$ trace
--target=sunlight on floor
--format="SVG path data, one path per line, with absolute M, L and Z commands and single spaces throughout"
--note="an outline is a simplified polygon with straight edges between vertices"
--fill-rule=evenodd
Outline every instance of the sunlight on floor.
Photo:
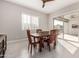
M 72 54 L 74 54 L 79 47 L 79 40 L 77 36 L 70 35 L 68 34 L 64 34 L 64 36 L 63 36 L 62 32 L 58 37 L 59 38 L 65 38 L 62 40 L 60 39 L 58 40 L 60 44 L 64 47 Z
M 74 54 L 78 48 L 73 46 L 73 45 L 70 44 L 66 41 L 59 39 L 58 42 L 64 47 L 72 54 Z
M 79 47 L 79 42 L 74 42 L 68 41 L 68 42 L 77 47 Z

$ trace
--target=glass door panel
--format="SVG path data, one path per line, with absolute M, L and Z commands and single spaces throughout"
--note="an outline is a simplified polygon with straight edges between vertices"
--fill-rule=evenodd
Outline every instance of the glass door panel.
M 54 21 L 53 25 L 54 29 L 58 29 L 59 32 L 57 33 L 59 34 L 58 37 L 58 38 L 63 39 L 64 35 L 64 22 L 60 20 L 54 19 Z

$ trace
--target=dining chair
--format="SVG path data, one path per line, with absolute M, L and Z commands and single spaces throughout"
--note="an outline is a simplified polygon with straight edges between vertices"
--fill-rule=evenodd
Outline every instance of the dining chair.
M 47 42 L 47 46 L 49 47 L 49 52 L 50 50 L 50 44 L 53 43 L 54 45 L 54 49 L 56 45 L 57 31 L 58 30 L 51 30 L 50 33 L 49 38 L 46 40 L 43 41 Z
M 31 35 L 30 30 L 27 30 L 27 35 L 29 43 L 28 44 L 28 51 L 30 46 L 31 46 L 30 54 L 31 52 L 32 54 L 32 47 L 37 46 L 38 43 L 39 45 L 39 41 L 35 42 L 35 40 L 33 43 Z
M 42 30 L 43 29 L 36 29 L 36 33 L 40 33 Z

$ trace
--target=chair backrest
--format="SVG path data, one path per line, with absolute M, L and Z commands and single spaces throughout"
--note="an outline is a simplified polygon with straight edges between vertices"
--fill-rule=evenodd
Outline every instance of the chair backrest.
M 50 38 L 49 42 L 51 43 L 56 40 L 57 36 L 57 30 L 51 30 L 50 33 Z
M 43 29 L 38 29 L 37 28 L 36 33 L 40 33 L 42 30 Z
M 32 43 L 31 35 L 30 34 L 30 30 L 27 30 L 27 35 L 29 43 Z

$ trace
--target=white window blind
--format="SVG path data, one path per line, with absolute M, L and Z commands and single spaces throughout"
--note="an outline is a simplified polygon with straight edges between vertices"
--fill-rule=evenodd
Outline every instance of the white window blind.
M 33 16 L 26 14 L 23 13 L 22 16 L 22 28 L 23 30 L 30 29 L 34 29 L 39 28 L 39 17 L 35 16 Z

